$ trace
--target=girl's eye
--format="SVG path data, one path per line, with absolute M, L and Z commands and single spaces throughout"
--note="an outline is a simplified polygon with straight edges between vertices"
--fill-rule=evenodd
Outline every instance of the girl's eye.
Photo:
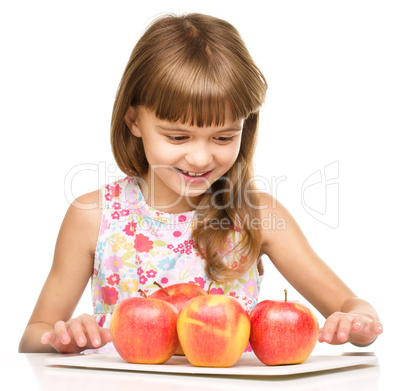
M 167 136 L 168 140 L 174 142 L 178 143 L 183 141 L 187 139 L 187 136 Z
M 222 143 L 226 143 L 232 141 L 234 137 L 232 136 L 230 137 L 215 137 L 214 139 Z
M 167 136 L 168 140 L 174 143 L 180 143 L 188 139 L 190 137 L 186 136 Z M 222 144 L 228 143 L 232 141 L 234 137 L 235 136 L 231 136 L 229 137 L 214 137 L 214 141 L 215 140 Z

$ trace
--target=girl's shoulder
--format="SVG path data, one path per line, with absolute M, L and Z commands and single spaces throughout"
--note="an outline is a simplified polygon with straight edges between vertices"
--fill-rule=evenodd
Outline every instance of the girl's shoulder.
M 100 201 L 99 206 L 106 210 L 123 208 L 131 205 L 131 204 L 135 205 L 137 202 L 141 201 L 142 195 L 139 185 L 139 177 L 131 177 L 127 176 L 110 183 L 106 184 L 102 186 L 99 190 L 100 191 L 99 198 Z
M 262 232 L 262 248 L 266 247 L 270 245 L 279 238 L 291 228 L 297 225 L 294 219 L 290 213 L 282 203 L 278 201 L 275 197 L 268 193 L 262 192 L 258 192 L 258 205 L 260 217 L 259 226 Z
M 292 215 L 283 204 L 270 194 L 261 192 L 259 197 L 260 215 L 260 226 L 262 234 L 262 243 L 261 250 L 263 254 L 267 254 L 271 259 L 280 255 L 289 254 L 289 249 L 294 249 L 299 248 L 299 255 L 307 248 L 309 248 L 307 240 L 300 227 Z M 281 258 L 286 260 L 286 257 Z
M 282 213 L 282 208 L 285 208 L 284 207 L 275 197 L 268 193 L 261 191 L 257 193 L 257 201 L 258 203 L 256 207 L 259 209 L 261 218 L 268 217 L 268 216 L 276 211 L 280 213 Z
M 88 244 L 88 251 L 95 253 L 96 246 L 98 238 L 99 228 L 102 216 L 102 192 L 100 188 L 98 190 L 84 194 L 78 197 L 70 204 L 63 222 L 67 231 L 78 231 L 84 241 L 85 240 Z

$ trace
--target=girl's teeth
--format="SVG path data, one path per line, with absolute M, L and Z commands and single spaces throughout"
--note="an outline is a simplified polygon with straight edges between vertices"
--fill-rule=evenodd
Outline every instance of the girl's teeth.
M 203 173 L 199 174 L 187 172 L 187 175 L 196 177 L 199 176 L 201 176 L 205 174 Z
M 196 177 L 204 175 L 206 173 L 194 173 L 186 171 L 179 169 L 181 172 L 187 175 L 194 177 Z

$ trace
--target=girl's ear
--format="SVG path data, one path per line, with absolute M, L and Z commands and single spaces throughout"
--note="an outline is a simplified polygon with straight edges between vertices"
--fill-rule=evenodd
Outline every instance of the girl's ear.
M 124 121 L 132 134 L 137 137 L 141 137 L 141 133 L 139 128 L 138 125 L 138 112 L 134 107 L 130 106 L 129 107 L 124 117 Z

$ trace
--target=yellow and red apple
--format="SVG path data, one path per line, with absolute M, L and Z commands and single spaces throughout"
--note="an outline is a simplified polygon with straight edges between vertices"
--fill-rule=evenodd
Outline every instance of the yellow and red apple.
M 213 294 L 195 297 L 186 303 L 178 317 L 177 328 L 179 340 L 185 354 L 192 365 L 197 366 L 220 367 L 230 367 L 236 363 L 247 346 L 250 334 L 250 321 L 247 313 L 238 300 L 230 296 Z
M 174 284 L 169 286 L 163 287 L 155 282 L 153 283 L 161 288 L 150 295 L 149 294 L 149 298 L 163 300 L 168 302 L 175 306 L 179 313 L 180 313 L 185 304 L 191 299 L 200 295 L 205 295 L 208 293 L 202 288 L 196 284 L 188 283 L 184 283 Z M 177 355 L 184 355 L 180 342 L 174 354 Z
M 160 364 L 168 360 L 174 353 L 179 343 L 177 333 L 177 323 L 178 311 L 173 305 L 165 301 L 149 298 L 135 297 L 125 299 L 118 304 L 112 316 L 111 320 L 110 329 L 113 343 L 117 351 L 124 360 L 131 363 L 150 364 Z
M 318 322 L 312 311 L 308 308 L 297 302 L 291 302 L 286 300 L 280 301 L 264 300 L 257 304 L 250 313 L 251 328 L 250 335 L 250 344 L 254 352 L 260 361 L 267 365 L 296 364 L 303 362 L 310 356 L 317 342 L 319 329 Z

